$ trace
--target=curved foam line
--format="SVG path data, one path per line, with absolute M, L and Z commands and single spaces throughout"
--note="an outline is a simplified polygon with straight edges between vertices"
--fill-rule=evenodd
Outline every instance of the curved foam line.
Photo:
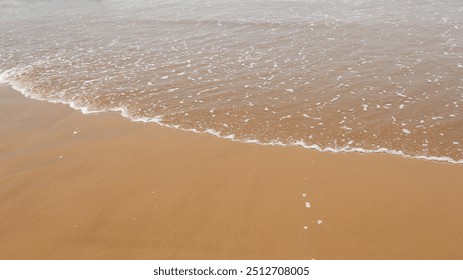
M 183 128 L 178 125 L 170 125 L 162 122 L 163 115 L 152 117 L 132 117 L 124 107 L 110 108 L 103 110 L 92 110 L 84 106 L 78 106 L 75 102 L 58 99 L 48 99 L 38 96 L 19 84 L 8 79 L 11 74 L 15 72 L 15 69 L 11 69 L 6 71 L 0 72 L 0 83 L 7 84 L 22 94 L 26 97 L 42 101 L 46 101 L 52 103 L 59 103 L 67 105 L 72 108 L 79 111 L 84 114 L 107 112 L 120 112 L 121 116 L 136 122 L 155 123 L 161 126 L 171 128 L 178 129 L 184 131 L 205 134 L 209 134 L 216 137 L 242 143 L 255 144 L 267 146 L 280 146 L 284 147 L 293 146 L 298 146 L 306 149 L 319 151 L 320 152 L 343 153 L 356 153 L 369 154 L 376 153 L 396 155 L 406 158 L 458 164 L 463 164 L 463 160 L 456 160 L 449 157 L 427 156 L 414 156 L 405 154 L 403 151 L 384 148 L 374 149 L 375 150 L 352 147 L 348 145 L 336 148 L 330 147 L 323 148 L 315 144 L 307 145 L 304 141 L 300 140 L 287 144 L 280 141 L 263 142 L 256 139 L 237 139 L 234 134 L 223 135 L 218 131 L 211 129 L 200 130 Z

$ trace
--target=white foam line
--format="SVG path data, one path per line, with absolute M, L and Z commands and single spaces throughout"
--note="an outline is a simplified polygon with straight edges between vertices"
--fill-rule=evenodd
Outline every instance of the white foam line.
M 0 84 L 8 84 L 6 76 L 6 71 L 4 71 L 0 69 Z
M 223 135 L 219 132 L 212 129 L 208 129 L 202 130 L 182 128 L 177 125 L 170 125 L 162 122 L 163 115 L 152 117 L 131 117 L 127 109 L 122 107 L 114 108 L 108 108 L 104 110 L 92 110 L 84 106 L 78 106 L 75 102 L 55 99 L 46 99 L 31 92 L 17 83 L 13 82 L 7 78 L 14 72 L 14 68 L 0 73 L 0 84 L 8 84 L 14 89 L 18 91 L 26 97 L 42 101 L 47 101 L 51 103 L 58 103 L 65 104 L 74 109 L 78 110 L 84 114 L 107 112 L 120 112 L 120 115 L 135 122 L 155 123 L 161 126 L 171 128 L 177 129 L 188 132 L 201 133 L 206 133 L 222 139 L 227 139 L 235 142 L 256 144 L 266 146 L 280 146 L 284 147 L 291 146 L 298 146 L 307 149 L 321 152 L 342 153 L 354 153 L 371 154 L 378 153 L 396 155 L 406 158 L 442 162 L 457 164 L 463 164 L 463 160 L 456 160 L 449 157 L 427 156 L 414 156 L 405 154 L 403 151 L 384 148 L 374 149 L 375 150 L 351 147 L 349 145 L 335 148 L 331 147 L 323 148 L 315 144 L 308 145 L 303 141 L 301 140 L 286 144 L 280 141 L 263 142 L 256 139 L 237 139 L 234 134 Z

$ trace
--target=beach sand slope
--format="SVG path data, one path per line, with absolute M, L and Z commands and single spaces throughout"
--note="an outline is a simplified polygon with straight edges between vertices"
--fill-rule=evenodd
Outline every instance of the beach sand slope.
M 207 135 L 190 133 L 162 127 L 156 124 L 134 123 L 113 113 L 84 115 L 63 105 L 27 99 L 5 86 L 1 86 L 0 94 L 0 259 L 356 259 L 463 259 L 463 166 L 402 158 L 398 156 L 320 153 L 295 147 L 274 147 L 232 142 Z

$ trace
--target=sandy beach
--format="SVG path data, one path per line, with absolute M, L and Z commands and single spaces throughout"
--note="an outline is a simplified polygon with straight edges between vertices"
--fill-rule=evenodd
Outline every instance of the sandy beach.
M 237 143 L 207 135 L 184 132 L 152 124 L 132 122 L 114 113 L 84 115 L 64 105 L 28 99 L 6 86 L 0 87 L 0 259 L 463 259 L 463 202 L 463 166 L 377 154 L 373 155 L 321 153 L 294 147 L 276 147 Z

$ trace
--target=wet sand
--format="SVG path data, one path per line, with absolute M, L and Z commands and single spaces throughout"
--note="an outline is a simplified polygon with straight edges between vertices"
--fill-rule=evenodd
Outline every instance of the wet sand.
M 5 86 L 0 87 L 0 259 L 356 259 L 463 259 L 463 202 L 463 166 L 410 159 L 387 155 L 337 154 L 313 152 L 295 147 L 283 148 L 231 142 L 208 135 L 195 134 L 161 127 L 155 124 L 134 123 L 113 113 L 84 115 L 63 105 L 27 99 Z

